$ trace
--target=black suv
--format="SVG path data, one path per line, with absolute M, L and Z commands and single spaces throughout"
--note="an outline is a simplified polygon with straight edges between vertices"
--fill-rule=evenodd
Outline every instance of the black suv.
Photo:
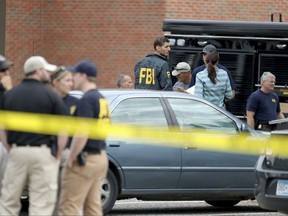
M 256 180 L 255 195 L 256 199 L 261 208 L 272 210 L 276 210 L 288 214 L 288 204 L 287 206 L 288 200 L 288 158 L 285 158 L 272 156 L 269 155 L 273 152 L 269 152 L 269 153 L 265 155 L 260 157 L 256 165 L 256 176 L 257 182 Z M 275 131 L 271 133 L 271 136 L 279 135 L 284 136 L 288 136 L 288 129 L 283 131 Z M 283 143 L 283 148 L 285 148 L 285 143 Z

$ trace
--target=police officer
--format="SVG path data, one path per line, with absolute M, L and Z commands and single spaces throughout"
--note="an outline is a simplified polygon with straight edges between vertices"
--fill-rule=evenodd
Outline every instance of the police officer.
M 55 72 L 51 74 L 51 84 L 54 91 L 62 98 L 66 108 L 68 116 L 69 115 L 73 115 L 74 111 L 75 111 L 76 105 L 79 99 L 70 95 L 69 94 L 73 87 L 73 80 L 72 73 L 69 71 L 63 66 L 60 67 L 59 66 Z
M 172 84 L 171 75 L 169 70 L 168 57 L 170 49 L 169 42 L 168 38 L 162 37 L 157 37 L 154 42 L 154 48 L 155 52 L 148 55 L 136 64 L 134 69 L 135 77 L 135 89 L 141 89 L 162 90 L 172 90 Z
M 24 187 L 28 184 L 30 205 L 29 208 L 29 215 L 51 215 L 56 201 L 57 183 L 57 178 L 59 167 L 59 161 L 61 157 L 62 151 L 67 141 L 67 137 L 58 135 L 58 152 L 54 152 L 54 157 L 51 153 L 51 147 L 56 143 L 51 143 L 51 136 L 46 134 L 11 131 L 7 131 L 7 140 L 2 130 L 0 139 L 7 147 L 9 153 L 7 167 L 4 176 L 0 200 L 0 215 L 19 215 L 20 207 L 20 197 Z M 63 115 L 66 113 L 64 104 L 58 95 L 50 89 L 44 86 L 43 82 L 50 79 L 48 72 L 56 69 L 56 66 L 49 64 L 42 56 L 32 56 L 25 61 L 24 68 L 25 78 L 20 84 L 4 94 L 2 102 L 1 108 L 8 111 Z M 26 123 L 29 124 L 29 119 Z
M 57 70 L 50 75 L 51 79 L 51 86 L 56 93 L 61 97 L 65 105 L 66 109 L 67 115 L 73 115 L 76 108 L 76 105 L 79 100 L 79 99 L 70 95 L 69 93 L 72 89 L 73 85 L 73 80 L 72 73 L 65 68 L 64 66 L 59 66 Z M 59 203 L 61 188 L 61 177 L 63 173 L 63 168 L 69 154 L 69 147 L 71 143 L 71 138 L 70 136 L 68 140 L 67 147 L 63 152 L 60 164 L 60 169 L 58 179 L 58 187 L 57 200 L 54 211 L 53 210 L 53 215 L 58 215 Z
M 105 140 L 97 139 L 88 139 L 88 137 L 82 133 L 73 137 L 67 162 L 64 172 L 62 182 L 60 200 L 60 215 L 78 215 L 83 206 L 83 215 L 95 215 L 99 216 L 103 215 L 101 204 L 101 181 L 106 177 L 108 169 L 108 161 L 106 153 L 106 145 Z M 110 114 L 107 101 L 99 92 L 96 88 L 96 80 L 97 70 L 95 65 L 89 61 L 84 60 L 79 62 L 76 66 L 68 69 L 70 71 L 74 72 L 73 80 L 74 82 L 74 89 L 79 90 L 84 92 L 83 97 L 78 101 L 75 112 L 75 116 L 79 117 L 92 118 L 99 121 L 99 127 L 101 127 L 101 122 L 108 123 L 110 122 Z

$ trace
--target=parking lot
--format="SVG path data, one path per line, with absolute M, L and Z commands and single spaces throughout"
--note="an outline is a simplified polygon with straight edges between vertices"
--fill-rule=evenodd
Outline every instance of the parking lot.
M 224 216 L 228 215 L 230 216 L 234 215 L 243 216 L 261 216 L 265 215 L 274 216 L 278 216 L 285 215 L 277 212 L 266 211 L 258 207 L 257 202 L 254 200 L 243 201 L 238 204 L 234 207 L 229 209 L 225 209 L 213 207 L 209 205 L 202 201 L 143 201 L 135 199 L 118 200 L 108 216 L 139 216 L 143 215 L 148 216 L 159 216 L 157 215 L 166 216 L 172 216 L 179 215 L 177 216 L 200 215 L 213 215 Z M 22 212 L 20 216 L 28 216 L 27 212 Z
M 133 216 L 142 215 L 148 215 L 146 216 L 159 215 L 163 216 L 176 215 L 182 216 L 187 215 L 224 215 L 247 215 L 251 216 L 256 215 L 270 215 L 268 216 L 284 215 L 277 212 L 266 211 L 260 208 L 255 200 L 242 201 L 234 207 L 229 209 L 225 208 L 225 209 L 213 207 L 209 205 L 203 201 L 168 201 L 140 201 L 136 199 L 129 199 L 117 201 L 109 216 L 114 216 L 135 215 Z

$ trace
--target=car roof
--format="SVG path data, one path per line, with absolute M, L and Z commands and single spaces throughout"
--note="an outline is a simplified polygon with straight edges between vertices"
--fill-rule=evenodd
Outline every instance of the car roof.
M 192 95 L 187 93 L 187 94 L 179 92 L 173 91 L 162 91 L 137 89 L 98 89 L 102 95 L 103 94 L 106 97 L 111 98 L 115 98 L 121 95 L 122 96 L 126 96 L 124 95 L 131 96 L 155 96 L 160 97 L 158 96 L 165 97 L 172 97 L 170 96 L 177 97 L 195 97 Z M 75 97 L 80 98 L 83 96 L 83 92 L 74 90 L 76 91 L 71 91 L 69 94 Z
M 114 105 L 123 100 L 127 98 L 140 97 L 158 97 L 167 98 L 171 97 L 176 98 L 187 98 L 192 99 L 197 101 L 201 101 L 206 104 L 213 107 L 233 119 L 239 124 L 243 124 L 245 122 L 243 122 L 234 115 L 228 111 L 221 108 L 209 102 L 204 99 L 197 97 L 193 95 L 180 92 L 176 91 L 164 91 L 158 90 L 136 89 L 98 89 L 101 94 L 108 100 L 110 105 L 111 105 L 112 102 Z M 79 91 L 71 91 L 69 94 L 75 97 L 80 98 L 83 96 L 83 92 Z M 254 129 L 249 128 L 249 129 L 252 133 L 256 133 Z
M 230 116 L 236 118 L 233 114 L 226 110 L 224 110 L 217 106 L 203 99 L 187 93 L 188 94 L 176 91 L 165 91 L 157 90 L 137 89 L 98 89 L 103 96 L 111 103 L 113 101 L 117 98 L 121 97 L 122 99 L 124 98 L 139 97 L 161 97 L 186 98 L 195 99 L 193 100 L 201 101 L 214 107 L 220 111 L 225 113 Z M 82 97 L 83 93 L 79 91 L 73 91 L 69 94 L 75 97 L 80 98 Z
M 198 101 L 202 101 L 202 102 L 214 107 L 220 111 L 226 113 L 226 115 L 232 116 L 236 118 L 233 114 L 226 110 L 224 110 L 217 106 L 203 99 L 187 93 L 188 94 L 176 91 L 166 91 L 156 90 L 136 89 L 99 89 L 100 93 L 110 102 L 111 102 L 115 99 L 121 97 L 122 99 L 124 98 L 139 97 L 160 97 L 164 98 L 168 97 L 179 98 L 186 98 L 193 99 Z
M 187 93 L 187 94 L 175 91 L 167 91 L 155 90 L 137 89 L 100 89 L 98 90 L 106 96 L 110 96 L 127 95 L 138 95 L 153 96 L 157 96 L 161 95 L 163 97 L 171 96 L 182 97 L 195 97 L 192 95 Z

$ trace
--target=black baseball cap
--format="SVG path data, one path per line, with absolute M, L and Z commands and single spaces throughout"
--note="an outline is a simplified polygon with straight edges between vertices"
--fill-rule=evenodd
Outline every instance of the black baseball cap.
M 2 72 L 6 70 L 10 67 L 14 65 L 13 64 L 11 61 L 6 60 L 6 58 L 4 56 L 0 55 L 0 72 Z
M 86 60 L 81 60 L 73 67 L 67 67 L 67 70 L 76 73 L 81 73 L 85 74 L 90 77 L 96 77 L 97 75 L 97 70 L 96 65 L 91 62 L 92 61 Z

